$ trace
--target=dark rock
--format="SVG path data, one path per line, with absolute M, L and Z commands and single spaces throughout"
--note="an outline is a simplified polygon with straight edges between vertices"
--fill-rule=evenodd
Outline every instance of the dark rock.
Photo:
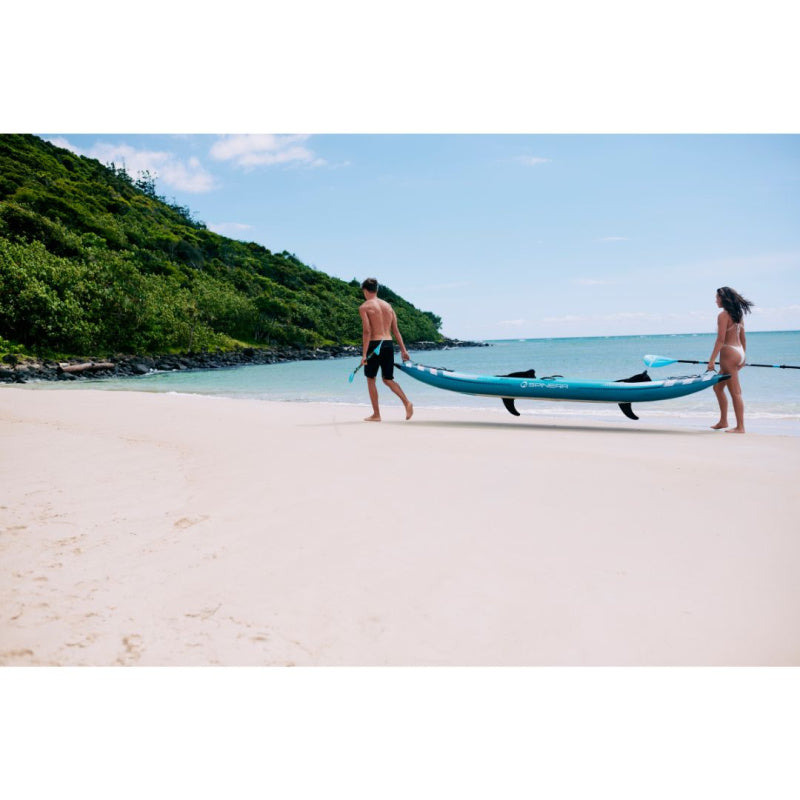
M 266 347 L 244 347 L 235 351 L 196 352 L 173 355 L 144 356 L 140 355 L 117 355 L 106 359 L 92 358 L 90 370 L 74 369 L 82 366 L 86 369 L 87 359 L 73 359 L 62 363 L 37 361 L 27 358 L 23 360 L 11 353 L 3 357 L 3 362 L 15 368 L 0 368 L 0 382 L 6 383 L 15 382 L 22 383 L 32 380 L 82 380 L 88 378 L 97 379 L 143 375 L 153 370 L 165 371 L 233 368 L 238 366 L 254 364 L 272 364 L 306 360 L 325 360 L 333 358 L 352 358 L 361 356 L 361 347 L 356 345 L 329 345 L 319 348 L 293 347 L 283 345 Z M 407 343 L 411 351 L 437 350 L 464 347 L 478 347 L 491 346 L 486 343 L 447 339 L 440 342 L 421 342 Z

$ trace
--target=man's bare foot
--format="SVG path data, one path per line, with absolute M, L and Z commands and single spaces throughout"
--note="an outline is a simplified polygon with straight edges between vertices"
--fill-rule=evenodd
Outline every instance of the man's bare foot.
M 364 417 L 364 421 L 371 422 L 380 422 L 382 418 L 378 415 L 372 415 L 372 416 L 365 418 Z
M 406 406 L 406 420 L 408 420 L 412 417 L 413 413 L 413 405 L 410 401 Z
M 745 434 L 745 429 L 741 428 L 736 427 L 738 428 L 733 428 L 726 431 L 726 433 L 734 433 Z
M 711 427 L 712 429 L 717 430 L 725 428 L 729 427 L 728 426 L 727 422 L 724 423 L 720 422 Z

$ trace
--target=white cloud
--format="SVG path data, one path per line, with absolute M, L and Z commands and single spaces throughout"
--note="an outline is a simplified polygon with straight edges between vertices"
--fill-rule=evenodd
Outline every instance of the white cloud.
M 187 192 L 200 193 L 211 191 L 214 187 L 214 180 L 210 173 L 206 172 L 196 157 L 190 157 L 186 163 L 168 155 L 162 166 L 156 166 L 156 173 L 160 180 L 170 186 Z
M 594 318 L 589 316 L 567 315 L 557 317 L 543 317 L 540 322 L 551 323 L 567 323 L 587 321 Z
M 325 165 L 325 161 L 317 156 L 303 144 L 311 137 L 306 135 L 241 134 L 223 136 L 211 146 L 210 156 L 219 161 L 231 161 L 237 166 L 247 168 L 295 163 L 313 167 Z
M 605 237 L 601 237 L 595 241 L 602 242 L 630 241 L 629 237 L 618 236 L 609 236 Z
M 521 156 L 516 159 L 518 162 L 527 166 L 538 166 L 545 163 L 549 163 L 552 159 L 547 158 L 531 156 Z
M 678 317 L 678 314 L 662 314 L 642 312 L 617 312 L 612 314 L 600 315 L 599 319 L 610 321 L 621 320 L 661 320 Z
M 571 281 L 574 285 L 585 286 L 601 286 L 612 285 L 616 282 L 610 280 L 589 278 L 576 278 Z
M 80 151 L 66 139 L 62 137 L 54 137 L 47 140 L 56 147 L 68 150 L 73 153 L 77 155 L 81 155 Z
M 546 317 L 542 318 L 541 322 L 552 323 L 596 322 L 625 321 L 636 320 L 659 321 L 680 316 L 676 314 L 659 314 L 643 312 L 614 312 L 616 313 L 604 314 L 578 315 L 567 315 L 556 317 Z
M 66 138 L 52 138 L 51 143 L 77 154 L 96 159 L 106 164 L 114 163 L 117 167 L 124 167 L 127 173 L 135 179 L 143 172 L 148 172 L 164 186 L 191 193 L 202 193 L 210 191 L 214 188 L 213 176 L 205 170 L 199 160 L 193 157 L 183 161 L 170 152 L 138 150 L 128 145 L 99 142 L 88 150 L 83 151 L 72 145 Z
M 248 224 L 232 222 L 224 222 L 222 223 L 207 223 L 207 228 L 212 231 L 221 235 L 227 236 L 231 238 L 238 238 L 247 231 L 252 230 L 253 226 Z
M 713 333 L 715 315 L 705 311 L 688 310 L 684 312 L 658 312 L 622 311 L 604 314 L 569 314 L 561 316 L 549 316 L 536 320 L 538 324 L 559 326 L 558 330 L 574 335 L 598 335 L 598 331 L 610 334 L 630 335 L 651 333 L 658 334 L 666 330 L 677 331 L 697 331 Z M 754 307 L 752 316 L 746 323 L 750 331 L 795 330 L 800 329 L 800 305 L 794 304 L 781 307 Z
M 496 323 L 501 326 L 508 327 L 520 327 L 527 324 L 528 321 L 524 319 L 518 319 L 514 320 L 503 320 Z
M 782 307 L 765 307 L 756 305 L 752 310 L 753 324 L 758 326 L 760 330 L 792 330 L 800 328 L 800 305 L 795 304 Z

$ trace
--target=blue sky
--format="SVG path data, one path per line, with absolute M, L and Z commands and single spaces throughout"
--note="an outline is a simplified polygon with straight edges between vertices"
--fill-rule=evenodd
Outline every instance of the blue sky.
M 752 330 L 800 329 L 800 135 L 204 135 L 44 134 L 49 141 L 104 161 L 124 164 L 133 175 L 149 169 L 161 194 L 188 207 L 214 231 L 295 254 L 305 263 L 345 280 L 373 275 L 419 307 L 442 315 L 445 335 L 476 339 L 700 332 L 714 329 L 714 290 L 730 284 L 757 304 L 748 326 Z

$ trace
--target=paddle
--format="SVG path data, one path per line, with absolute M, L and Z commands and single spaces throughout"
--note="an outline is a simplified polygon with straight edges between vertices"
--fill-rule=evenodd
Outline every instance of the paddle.
M 652 355 L 648 354 L 642 358 L 646 366 L 656 368 L 667 366 L 676 363 L 701 364 L 707 364 L 707 361 L 675 359 L 657 355 Z M 777 368 L 784 369 L 800 369 L 800 366 L 768 364 L 758 364 L 747 362 L 744 366 Z
M 350 375 L 348 381 L 352 383 L 357 373 L 363 364 L 359 363 L 359 365 L 355 369 Z M 382 344 L 381 340 L 369 355 L 368 353 L 367 360 L 376 354 L 380 349 Z

